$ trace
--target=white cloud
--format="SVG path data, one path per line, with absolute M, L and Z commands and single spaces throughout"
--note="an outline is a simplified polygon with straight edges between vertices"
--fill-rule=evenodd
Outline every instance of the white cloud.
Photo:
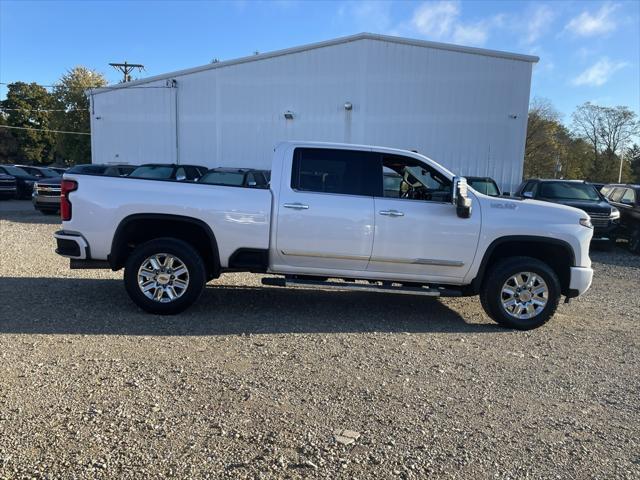
M 526 30 L 525 43 L 531 44 L 537 41 L 543 34 L 547 32 L 556 15 L 554 11 L 547 5 L 539 5 L 527 16 L 526 23 Z
M 418 7 L 414 12 L 412 20 L 412 24 L 421 34 L 432 37 L 436 39 L 442 39 L 449 36 L 458 20 L 460 13 L 459 3 L 456 1 L 440 1 L 438 2 L 425 2 Z
M 572 80 L 572 84 L 576 86 L 601 86 L 608 82 L 612 75 L 619 70 L 629 65 L 627 62 L 612 62 L 607 57 L 603 57 L 590 67 L 585 70 Z
M 611 14 L 618 8 L 618 4 L 606 3 L 595 13 L 584 11 L 579 15 L 570 20 L 565 27 L 565 29 L 577 36 L 584 36 L 603 35 L 613 31 L 616 27 L 616 21 Z
M 409 29 L 413 32 L 432 40 L 447 41 L 463 44 L 481 46 L 485 44 L 489 37 L 491 31 L 494 27 L 502 25 L 504 18 L 501 14 L 475 22 L 464 22 L 460 21 L 461 11 L 460 2 L 456 0 L 441 0 L 443 1 L 424 2 L 415 9 L 411 20 Z

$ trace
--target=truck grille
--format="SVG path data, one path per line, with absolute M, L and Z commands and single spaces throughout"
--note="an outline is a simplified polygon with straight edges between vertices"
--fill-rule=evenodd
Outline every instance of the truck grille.
M 60 196 L 61 190 L 60 186 L 40 185 L 38 184 L 36 187 L 37 193 L 39 196 L 58 197 Z
M 0 186 L 5 187 L 15 187 L 16 183 L 16 180 L 14 179 L 0 179 Z
M 588 213 L 591 219 L 591 221 L 594 227 L 599 228 L 605 227 L 609 226 L 609 214 L 607 213 Z

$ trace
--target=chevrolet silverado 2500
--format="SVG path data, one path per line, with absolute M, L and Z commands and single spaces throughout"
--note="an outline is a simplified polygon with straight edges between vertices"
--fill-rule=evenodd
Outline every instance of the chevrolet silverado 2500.
M 591 284 L 593 272 L 588 252 L 593 231 L 589 216 L 576 208 L 526 199 L 492 198 L 468 188 L 466 182 L 427 157 L 414 152 L 387 148 L 310 142 L 284 142 L 275 149 L 269 190 L 152 179 L 118 178 L 66 173 L 63 179 L 61 205 L 63 230 L 56 232 L 57 253 L 71 259 L 71 268 L 124 268 L 124 283 L 130 298 L 144 310 L 161 314 L 177 314 L 195 302 L 207 282 L 224 272 L 245 271 L 280 275 L 262 279 L 268 285 L 368 291 L 435 296 L 479 295 L 486 314 L 503 326 L 526 330 L 542 325 L 553 315 L 563 294 L 567 299 L 584 293 Z

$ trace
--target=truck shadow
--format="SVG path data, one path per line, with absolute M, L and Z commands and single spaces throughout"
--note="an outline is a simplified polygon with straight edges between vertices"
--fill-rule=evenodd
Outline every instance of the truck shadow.
M 443 303 L 433 298 L 358 292 L 348 293 L 321 291 L 235 286 L 221 284 L 208 286 L 197 304 L 182 314 L 175 316 L 159 316 L 147 314 L 138 309 L 129 299 L 120 280 L 100 279 L 40 278 L 9 278 L 0 279 L 0 296 L 3 300 L 0 312 L 0 334 L 86 334 L 115 335 L 221 335 L 244 334 L 384 332 L 459 332 L 463 333 L 506 332 L 493 324 L 470 324 Z

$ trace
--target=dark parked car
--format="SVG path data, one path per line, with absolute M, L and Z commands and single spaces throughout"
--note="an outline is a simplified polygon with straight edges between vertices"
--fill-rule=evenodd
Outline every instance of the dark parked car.
M 197 182 L 201 183 L 230 186 L 239 186 L 253 188 L 268 188 L 269 182 L 263 171 L 259 170 L 244 168 L 215 168 L 206 172 Z
M 12 165 L 0 165 L 0 174 L 12 175 L 16 180 L 16 198 L 29 199 L 31 196 L 34 184 L 39 178 L 34 176 L 19 168 Z
M 20 165 L 16 164 L 14 166 L 23 170 L 37 178 L 55 178 L 60 176 L 60 174 L 52 169 L 45 167 L 41 167 L 25 165 Z
M 194 165 L 172 164 L 145 164 L 137 167 L 129 176 L 137 178 L 164 180 L 187 181 L 196 181 L 207 172 L 207 168 L 202 166 Z
M 4 199 L 15 198 L 17 193 L 16 179 L 14 176 L 5 174 L 0 174 L 0 199 Z
M 610 204 L 594 186 L 588 182 L 576 180 L 557 180 L 531 179 L 523 182 L 516 191 L 516 196 L 562 204 L 581 209 L 589 215 L 594 228 L 594 240 L 613 240 L 613 235 L 619 224 L 620 214 L 619 210 Z
M 475 190 L 483 194 L 490 196 L 497 197 L 501 195 L 500 190 L 496 182 L 492 178 L 488 177 L 465 177 L 469 186 Z
M 606 197 L 612 205 L 619 209 L 621 215 L 619 228 L 616 233 L 618 237 L 627 239 L 629 248 L 632 252 L 640 253 L 640 185 L 621 185 L 608 185 L 603 188 L 607 192 Z

